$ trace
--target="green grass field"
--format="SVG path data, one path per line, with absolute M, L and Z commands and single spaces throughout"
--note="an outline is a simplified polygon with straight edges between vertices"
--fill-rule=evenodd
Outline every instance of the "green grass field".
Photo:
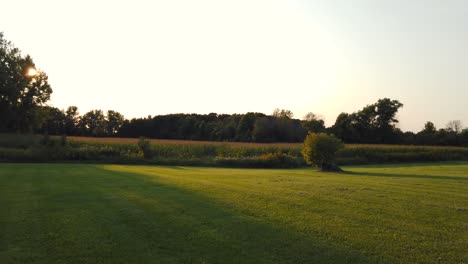
M 58 164 L 0 164 L 0 263 L 275 263 L 468 263 L 468 162 L 346 167 L 347 174 L 320 173 L 310 169 L 270 170 L 141 166 Z

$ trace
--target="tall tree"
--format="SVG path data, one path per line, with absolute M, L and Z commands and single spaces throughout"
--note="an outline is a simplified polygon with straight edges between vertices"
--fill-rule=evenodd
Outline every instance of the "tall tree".
M 292 119 L 293 118 L 293 114 L 292 111 L 283 109 L 276 108 L 273 112 L 272 115 L 273 117 L 280 118 Z
M 323 132 L 325 131 L 325 127 L 323 118 L 318 115 L 311 112 L 308 112 L 304 117 L 302 123 L 303 127 L 309 132 L 315 132 L 313 133 Z
M 65 133 L 68 135 L 74 135 L 78 134 L 78 129 L 79 115 L 78 108 L 75 106 L 69 106 L 66 111 L 65 114 Z
M 398 137 L 395 125 L 398 121 L 396 118 L 396 114 L 399 108 L 403 106 L 398 100 L 393 100 L 386 98 L 382 99 L 379 99 L 377 103 L 365 106 L 363 109 L 352 114 L 342 113 L 337 119 L 335 125 L 331 128 L 336 134 L 338 136 L 346 142 L 361 143 L 394 143 Z
M 48 82 L 48 77 L 44 72 L 37 70 L 33 61 L 29 55 L 23 56 L 18 48 L 15 47 L 11 42 L 4 39 L 3 33 L 0 33 L 0 120 L 3 120 L 0 124 L 0 130 L 9 131 L 32 132 L 34 129 L 39 128 L 46 118 L 44 110 L 41 106 L 49 100 L 52 90 Z
M 258 119 L 266 116 L 265 114 L 261 113 L 260 113 L 249 112 L 244 115 L 243 114 L 237 126 L 236 131 L 236 136 L 235 140 L 240 141 L 254 141 L 253 132 L 256 120 Z
M 428 134 L 434 134 L 438 131 L 437 130 L 433 122 L 427 121 L 424 126 L 424 128 L 421 132 Z
M 388 98 L 379 99 L 377 103 L 373 105 L 375 108 L 376 119 L 375 121 L 377 129 L 384 130 L 392 130 L 399 121 L 395 118 L 399 108 L 403 107 L 403 104 L 397 100 L 392 100 Z
M 356 114 L 341 113 L 337 118 L 334 125 L 331 128 L 332 133 L 334 134 L 345 142 L 350 143 L 356 143 L 360 142 L 360 137 L 355 125 L 356 125 L 356 117 L 355 119 Z
M 397 100 L 392 100 L 388 98 L 379 99 L 375 105 L 375 121 L 376 137 L 379 143 L 394 143 L 398 140 L 397 135 L 396 125 L 399 121 L 396 117 L 399 108 L 403 107 L 403 104 Z
M 107 127 L 107 134 L 111 136 L 115 135 L 123 124 L 125 119 L 123 115 L 118 112 L 111 110 L 110 109 L 107 113 L 107 123 L 106 121 Z
M 460 120 L 452 120 L 448 122 L 446 126 L 447 130 L 449 130 L 451 132 L 457 133 L 457 134 L 461 132 L 462 130 L 462 124 Z
M 86 135 L 93 136 L 103 136 L 105 135 L 106 127 L 106 122 L 105 117 L 102 111 L 103 110 L 92 110 L 82 116 L 80 120 L 80 125 L 81 129 L 85 132 Z
M 43 132 L 53 135 L 61 135 L 66 133 L 65 128 L 66 116 L 64 112 L 57 108 L 48 106 L 44 108 L 47 114 L 47 118 L 42 127 Z

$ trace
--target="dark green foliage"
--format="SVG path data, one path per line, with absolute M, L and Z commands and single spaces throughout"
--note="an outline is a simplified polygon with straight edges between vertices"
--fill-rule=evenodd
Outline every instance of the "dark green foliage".
M 236 132 L 235 141 L 239 141 L 246 142 L 253 141 L 252 131 L 253 133 L 255 123 L 258 118 L 264 117 L 267 115 L 260 113 L 247 113 L 244 115 L 242 115 L 238 122 L 238 124 L 236 128 Z
M 106 134 L 110 136 L 116 135 L 120 128 L 123 124 L 125 120 L 124 116 L 118 112 L 111 110 L 110 109 L 107 113 L 106 122 Z
M 92 110 L 85 114 L 80 118 L 80 122 L 79 125 L 84 134 L 84 135 L 95 136 L 102 136 L 106 135 L 106 120 L 104 115 L 102 111 L 100 110 Z
M 468 147 L 467 129 L 461 130 L 461 122 L 457 120 L 453 120 L 448 123 L 446 128 L 437 130 L 432 122 L 427 122 L 425 125 L 423 130 L 416 134 L 414 138 L 414 142 L 419 145 L 429 145 L 452 146 L 463 146 Z
M 65 114 L 65 134 L 70 135 L 75 135 L 79 134 L 78 128 L 79 120 L 79 115 L 78 108 L 75 106 L 69 106 L 66 111 Z
M 337 118 L 335 123 L 332 127 L 331 129 L 336 136 L 340 138 L 345 142 L 349 143 L 358 142 L 360 141 L 360 137 L 359 133 L 357 129 L 354 125 L 354 115 L 352 115 L 345 113 L 341 113 Z
M 337 152 L 337 163 L 343 165 L 368 164 L 391 163 L 427 162 L 459 160 L 468 160 L 468 148 L 445 147 L 415 146 L 394 146 L 388 145 L 384 146 L 372 145 L 349 145 Z
M 429 122 L 423 130 L 416 134 L 412 132 L 404 132 L 394 126 L 398 121 L 395 117 L 396 113 L 403 105 L 397 101 L 384 98 L 374 104 L 366 106 L 361 110 L 353 114 L 342 113 L 338 116 L 334 125 L 330 128 L 325 128 L 323 119 L 314 113 L 309 113 L 301 120 L 293 119 L 291 111 L 276 109 L 271 116 L 260 113 L 235 114 L 231 115 L 211 113 L 207 115 L 195 114 L 175 114 L 152 116 L 127 120 L 118 112 L 109 110 L 105 117 L 101 110 L 93 110 L 80 117 L 76 107 L 72 106 L 65 111 L 50 107 L 42 107 L 40 112 L 48 116 L 45 123 L 38 133 L 48 132 L 52 135 L 59 135 L 63 134 L 102 137 L 124 137 L 137 138 L 143 136 L 149 138 L 206 141 L 277 142 L 302 142 L 308 132 L 322 133 L 332 133 L 346 143 L 386 143 L 391 144 L 468 146 L 468 141 L 464 135 L 459 121 L 451 121 L 446 129 L 436 130 L 434 124 Z
M 32 59 L 29 55 L 23 56 L 18 48 L 14 47 L 12 43 L 3 38 L 3 33 L 0 32 L 0 128 L 0 132 L 32 132 L 41 127 L 45 118 L 45 114 L 41 106 L 50 99 L 52 90 L 48 82 L 48 76 L 43 72 L 37 69 L 37 73 L 33 76 L 28 75 L 29 69 L 35 69 L 35 65 Z
M 152 152 L 151 144 L 149 140 L 143 137 L 141 137 L 138 142 L 137 145 L 139 149 L 143 152 L 144 158 L 149 159 L 151 159 L 154 155 L 153 150 Z
M 51 141 L 50 137 L 48 133 L 45 133 L 42 138 L 40 142 L 40 144 L 44 146 L 48 146 L 51 142 Z
M 254 142 L 297 142 L 304 138 L 306 131 L 301 125 L 299 120 L 283 117 L 279 118 L 272 116 L 268 116 L 266 117 L 262 117 L 257 119 L 254 125 L 254 128 L 252 132 L 252 138 Z
M 306 130 L 301 126 L 301 122 L 296 119 L 291 119 L 285 116 L 278 117 L 272 116 L 268 116 L 258 113 L 249 113 L 242 115 L 219 115 L 212 113 L 207 115 L 189 114 L 175 114 L 128 120 L 124 122 L 118 133 L 120 137 L 135 137 L 144 136 L 149 138 L 170 139 L 200 140 L 211 141 L 232 141 L 255 142 L 297 142 L 303 140 Z
M 312 132 L 316 133 L 323 132 L 326 130 L 324 123 L 324 120 L 317 115 L 311 112 L 308 112 L 303 119 L 302 124 L 302 125 L 306 130 L 308 132 Z
M 395 117 L 397 112 L 403 105 L 399 101 L 386 98 L 383 99 L 379 99 L 377 103 L 369 105 L 357 112 L 351 114 L 343 113 L 338 116 L 334 125 L 331 129 L 334 134 L 348 143 L 401 143 L 397 137 L 398 133 L 394 125 L 399 122 Z
M 327 169 L 335 160 L 337 151 L 344 147 L 342 142 L 334 136 L 323 133 L 309 133 L 306 138 L 304 142 L 304 146 L 302 152 L 304 159 L 308 165 L 314 165 L 322 169 Z
M 424 127 L 424 128 L 421 132 L 429 134 L 435 134 L 437 131 L 435 126 L 433 122 L 427 121 Z
M 42 130 L 41 132 L 45 133 L 45 132 L 52 135 L 61 135 L 66 133 L 66 123 L 67 121 L 66 114 L 62 111 L 57 108 L 53 107 L 49 107 L 47 106 L 43 108 L 46 113 L 47 118 L 42 126 Z

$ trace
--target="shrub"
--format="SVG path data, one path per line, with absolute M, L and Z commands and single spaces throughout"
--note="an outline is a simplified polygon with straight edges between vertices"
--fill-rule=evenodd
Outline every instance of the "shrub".
M 144 158 L 149 159 L 151 159 L 152 158 L 154 153 L 153 152 L 151 146 L 150 140 L 147 139 L 143 137 L 141 137 L 138 142 L 137 144 L 140 150 L 143 152 Z
M 342 148 L 343 148 L 343 143 L 338 139 L 334 136 L 323 133 L 309 133 L 306 138 L 304 142 L 304 146 L 302 152 L 304 159 L 308 165 L 314 165 L 318 167 L 323 170 L 327 170 L 333 167 L 331 167 L 335 159 L 336 152 Z

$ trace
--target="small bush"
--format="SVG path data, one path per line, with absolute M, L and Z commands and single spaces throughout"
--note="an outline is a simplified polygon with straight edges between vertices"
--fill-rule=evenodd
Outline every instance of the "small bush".
M 323 133 L 309 133 L 304 142 L 304 146 L 302 152 L 304 159 L 308 165 L 314 165 L 322 169 L 330 168 L 334 161 L 335 160 L 336 152 L 342 148 L 343 148 L 343 143 L 338 139 L 334 136 Z
M 147 139 L 143 137 L 141 137 L 138 142 L 137 144 L 139 148 L 143 153 L 145 159 L 151 159 L 154 155 L 152 154 L 154 154 L 152 150 L 150 140 Z

